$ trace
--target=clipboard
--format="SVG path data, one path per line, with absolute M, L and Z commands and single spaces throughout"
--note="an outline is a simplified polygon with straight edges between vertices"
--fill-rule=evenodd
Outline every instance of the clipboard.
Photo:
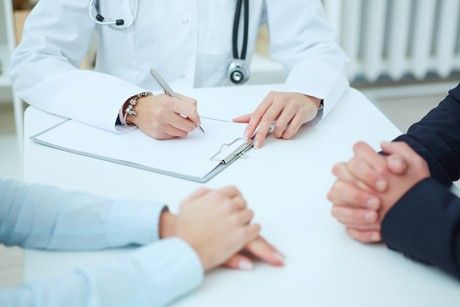
M 233 137 L 239 129 L 234 129 L 231 125 L 240 125 L 233 123 L 205 118 L 203 121 L 204 126 L 212 124 L 213 128 L 207 130 L 215 132 L 216 127 L 227 127 L 219 133 L 224 137 L 229 132 L 230 139 L 226 142 L 216 145 L 218 149 L 206 153 L 206 160 L 210 161 L 209 163 L 205 162 L 208 167 L 202 175 L 195 175 L 185 172 L 169 169 L 166 167 L 157 166 L 147 163 L 142 163 L 141 159 L 137 159 L 125 154 L 109 154 L 110 148 L 103 150 L 95 150 L 90 147 L 91 143 L 96 144 L 103 139 L 114 147 L 130 137 L 130 133 L 135 134 L 137 139 L 147 142 L 153 142 L 159 146 L 167 146 L 174 140 L 164 141 L 160 141 L 154 140 L 144 135 L 138 129 L 131 129 L 129 133 L 118 134 L 85 125 L 71 120 L 67 120 L 58 124 L 35 135 L 30 138 L 33 142 L 44 146 L 79 155 L 139 169 L 195 182 L 200 183 L 206 183 L 248 152 L 253 148 L 253 139 L 249 139 L 242 137 Z M 88 139 L 85 146 L 85 138 L 81 139 L 83 135 L 92 135 L 93 140 Z M 196 139 L 195 146 L 200 146 L 200 139 L 195 135 Z M 69 137 L 70 134 L 75 140 L 79 138 L 79 141 L 71 141 Z M 176 142 L 185 142 L 187 138 Z M 187 163 L 193 163 L 197 161 L 187 161 Z M 226 129 L 231 126 L 233 129 Z M 189 139 L 189 143 L 194 143 Z

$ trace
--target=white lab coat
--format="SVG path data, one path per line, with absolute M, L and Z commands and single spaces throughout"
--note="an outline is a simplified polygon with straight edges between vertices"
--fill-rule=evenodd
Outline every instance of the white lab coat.
M 22 42 L 15 51 L 11 60 L 10 75 L 16 94 L 32 105 L 51 113 L 70 118 L 104 129 L 117 131 L 115 123 L 119 109 L 128 98 L 146 90 L 156 90 L 148 70 L 154 66 L 175 89 L 228 85 L 227 68 L 232 59 L 232 27 L 236 0 L 139 0 L 139 10 L 133 26 L 124 30 L 115 30 L 110 27 L 95 24 L 88 15 L 89 0 L 40 0 L 26 21 Z M 287 91 L 294 91 L 325 99 L 324 116 L 331 110 L 349 85 L 342 73 L 347 58 L 335 41 L 334 33 L 326 23 L 324 11 L 319 0 L 251 0 L 250 5 L 250 28 L 248 50 L 248 60 L 252 57 L 260 24 L 267 23 L 270 31 L 271 54 L 273 58 L 283 63 L 289 74 L 285 84 Z M 100 13 L 108 19 L 124 18 L 126 23 L 132 21 L 131 6 L 137 0 L 100 0 Z M 86 53 L 94 32 L 99 45 L 95 72 L 77 69 Z

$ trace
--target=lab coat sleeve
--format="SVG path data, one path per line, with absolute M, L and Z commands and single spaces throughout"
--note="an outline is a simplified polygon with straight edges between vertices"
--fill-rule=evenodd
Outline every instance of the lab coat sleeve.
M 91 71 L 80 70 L 79 66 L 87 51 L 96 25 L 88 16 L 88 1 L 74 0 L 40 0 L 32 11 L 25 24 L 22 41 L 13 54 L 10 65 L 9 72 L 15 93 L 21 98 L 30 104 L 47 112 L 69 118 L 100 128 L 117 132 L 117 128 L 115 124 L 118 112 L 124 102 L 130 97 L 144 91 L 144 89 L 118 78 L 109 75 Z
M 128 246 L 145 245 L 159 239 L 159 219 L 164 206 L 159 203 L 144 201 L 118 201 L 81 192 L 67 192 L 53 187 L 38 185 L 27 185 L 14 181 L 0 179 L 0 243 L 10 246 L 16 245 L 20 247 L 53 250 L 93 250 Z
M 202 265 L 199 258 L 191 247 L 184 241 L 175 238 L 161 241 L 141 248 L 100 265 L 76 269 L 71 272 L 44 280 L 26 284 L 16 289 L 0 290 L 0 307 L 24 307 L 28 306 L 43 307 L 119 307 L 163 306 L 168 304 L 198 287 L 202 282 L 204 277 Z
M 324 100 L 324 117 L 330 112 L 349 87 L 349 83 L 344 75 L 344 69 L 347 59 L 346 55 L 336 42 L 334 32 L 328 24 L 320 0 L 293 0 L 288 2 L 276 0 L 266 0 L 266 17 L 270 35 L 270 51 L 273 58 L 284 65 L 289 74 L 285 83 L 287 91 L 297 92 L 316 97 Z

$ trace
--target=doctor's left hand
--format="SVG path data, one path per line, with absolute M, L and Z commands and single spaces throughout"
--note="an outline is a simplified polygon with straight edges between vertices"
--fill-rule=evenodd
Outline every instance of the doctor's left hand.
M 249 138 L 255 135 L 255 139 L 254 144 L 256 149 L 262 147 L 269 132 L 274 123 L 274 129 L 273 133 L 276 138 L 290 139 L 297 134 L 302 125 L 313 120 L 316 116 L 321 103 L 321 99 L 299 93 L 277 92 L 270 92 L 254 112 L 234 119 L 235 122 L 242 123 L 249 123 L 245 132 L 245 136 Z
M 128 122 L 134 124 L 145 134 L 156 139 L 163 140 L 167 140 L 175 138 L 184 138 L 200 124 L 200 118 L 197 111 L 197 102 L 193 99 L 188 97 L 182 96 L 178 98 L 171 97 L 163 94 L 163 95 L 150 96 L 144 97 L 139 99 L 135 109 L 138 117 L 128 116 Z

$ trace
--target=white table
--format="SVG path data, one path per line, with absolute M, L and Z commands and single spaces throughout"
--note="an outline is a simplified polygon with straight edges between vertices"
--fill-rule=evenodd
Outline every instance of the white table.
M 208 183 L 209 188 L 233 184 L 240 188 L 256 213 L 256 218 L 263 226 L 263 234 L 280 248 L 287 256 L 286 266 L 280 270 L 259 263 L 253 272 L 240 272 L 221 269 L 208 275 L 204 284 L 198 291 L 177 303 L 177 306 L 393 306 L 458 306 L 460 301 L 460 283 L 434 268 L 417 263 L 380 245 L 366 246 L 350 240 L 342 228 L 330 215 L 330 206 L 325 196 L 334 179 L 330 172 L 332 163 L 350 158 L 352 144 L 358 140 L 364 140 L 376 146 L 381 140 L 390 140 L 400 132 L 367 99 L 355 90 L 349 90 L 341 103 L 317 128 L 305 130 L 292 141 L 270 140 L 262 150 L 249 153 L 247 157 L 236 162 Z M 25 180 L 57 185 L 62 187 L 83 190 L 116 197 L 132 197 L 164 200 L 176 209 L 178 202 L 197 188 L 198 184 L 187 181 L 71 154 L 33 144 L 26 138 L 58 122 L 58 118 L 32 108 L 26 111 Z M 194 90 L 187 92 L 200 98 L 200 108 L 203 114 L 207 112 L 225 114 L 233 109 L 233 113 L 249 111 L 267 91 L 267 85 L 258 87 Z M 25 280 L 32 280 L 79 265 L 96 262 L 126 251 L 86 253 L 58 253 L 26 251 Z M 131 182 L 130 189 L 126 188 L 126 182 Z

